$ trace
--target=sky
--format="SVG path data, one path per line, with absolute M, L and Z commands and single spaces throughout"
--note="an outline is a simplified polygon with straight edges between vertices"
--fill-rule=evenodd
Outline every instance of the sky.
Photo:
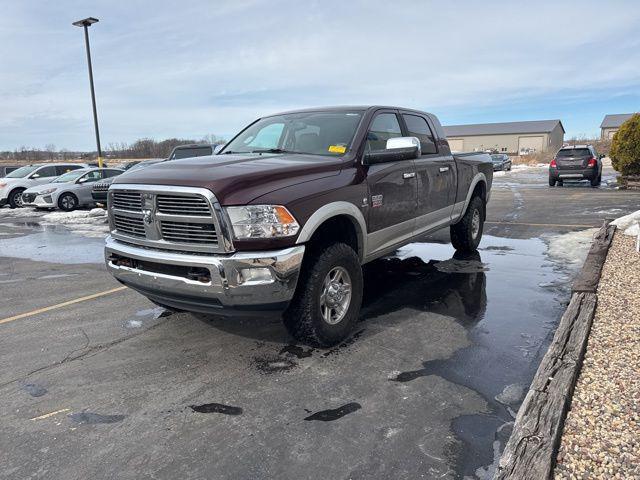
M 257 117 L 284 110 L 329 105 L 385 104 L 435 112 L 444 125 L 561 118 L 568 137 L 597 136 L 602 118 L 607 113 L 628 113 L 640 110 L 640 1 L 596 1 L 523 2 L 461 1 L 296 1 L 264 0 L 208 1 L 114 0 L 72 1 L 0 0 L 0 151 L 54 144 L 57 149 L 94 150 L 95 143 L 83 31 L 70 23 L 92 15 L 101 21 L 89 28 L 102 147 L 117 142 L 132 142 L 139 138 L 199 138 L 212 134 L 228 138 Z

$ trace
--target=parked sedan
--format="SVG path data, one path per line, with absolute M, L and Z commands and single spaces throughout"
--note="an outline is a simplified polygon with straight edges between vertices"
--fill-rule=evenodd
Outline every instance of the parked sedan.
M 64 211 L 71 211 L 83 206 L 94 206 L 95 203 L 91 195 L 92 186 L 95 182 L 103 179 L 120 175 L 124 170 L 109 168 L 85 168 L 69 172 L 60 176 L 50 183 L 30 188 L 24 191 L 22 195 L 23 205 L 40 208 L 58 208 Z
M 493 171 L 510 171 L 512 167 L 512 162 L 508 155 L 504 154 L 491 154 L 491 157 L 493 165 Z

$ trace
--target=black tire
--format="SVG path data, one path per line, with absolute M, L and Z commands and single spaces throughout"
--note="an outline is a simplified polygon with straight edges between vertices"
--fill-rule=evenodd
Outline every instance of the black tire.
M 600 174 L 589 181 L 592 187 L 596 187 L 600 186 L 601 182 L 601 174 Z
M 59 197 L 58 202 L 58 207 L 62 210 L 68 212 L 75 210 L 78 206 L 79 202 L 77 197 L 71 193 L 64 193 Z
M 475 195 L 471 200 L 464 215 L 460 221 L 450 227 L 451 243 L 457 251 L 470 253 L 476 251 L 481 239 L 483 231 L 483 226 L 485 218 L 485 206 L 483 200 L 479 197 Z M 478 224 L 474 226 L 474 217 L 478 214 Z
M 8 201 L 10 208 L 22 208 L 23 205 L 21 197 L 23 192 L 27 189 L 24 188 L 16 188 L 10 192 L 8 197 Z
M 557 181 L 554 177 L 550 176 L 549 177 L 549 185 L 550 187 L 554 187 L 556 185 Z
M 563 180 L 558 180 L 557 183 L 558 186 L 563 186 L 564 184 Z
M 329 347 L 339 343 L 347 338 L 357 321 L 362 301 L 363 289 L 363 279 L 362 270 L 358 256 L 352 248 L 343 243 L 335 243 L 322 248 L 309 249 L 301 270 L 295 295 L 283 316 L 285 326 L 291 335 L 298 340 L 318 346 Z M 342 269 L 348 274 L 347 278 L 350 282 L 351 297 L 345 307 L 345 313 L 333 324 L 328 322 L 323 315 L 321 297 L 325 288 L 325 280 L 338 269 Z

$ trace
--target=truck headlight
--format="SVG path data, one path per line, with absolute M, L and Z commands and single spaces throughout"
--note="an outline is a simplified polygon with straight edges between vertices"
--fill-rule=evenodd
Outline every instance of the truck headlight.
M 56 191 L 58 189 L 56 188 L 51 188 L 37 192 L 37 195 L 45 195 L 50 194 Z
M 248 206 L 227 207 L 226 211 L 230 220 L 233 229 L 234 235 L 237 239 L 266 238 L 272 238 L 292 236 L 296 234 L 299 230 L 299 225 L 293 216 L 284 206 L 262 205 L 252 205 Z

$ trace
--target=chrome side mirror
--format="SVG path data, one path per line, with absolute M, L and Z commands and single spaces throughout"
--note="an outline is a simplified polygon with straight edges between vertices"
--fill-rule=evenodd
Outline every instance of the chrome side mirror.
M 421 145 L 420 140 L 416 137 L 395 137 L 387 140 L 386 145 L 386 150 L 398 149 L 413 148 L 417 149 L 417 153 L 421 151 Z

